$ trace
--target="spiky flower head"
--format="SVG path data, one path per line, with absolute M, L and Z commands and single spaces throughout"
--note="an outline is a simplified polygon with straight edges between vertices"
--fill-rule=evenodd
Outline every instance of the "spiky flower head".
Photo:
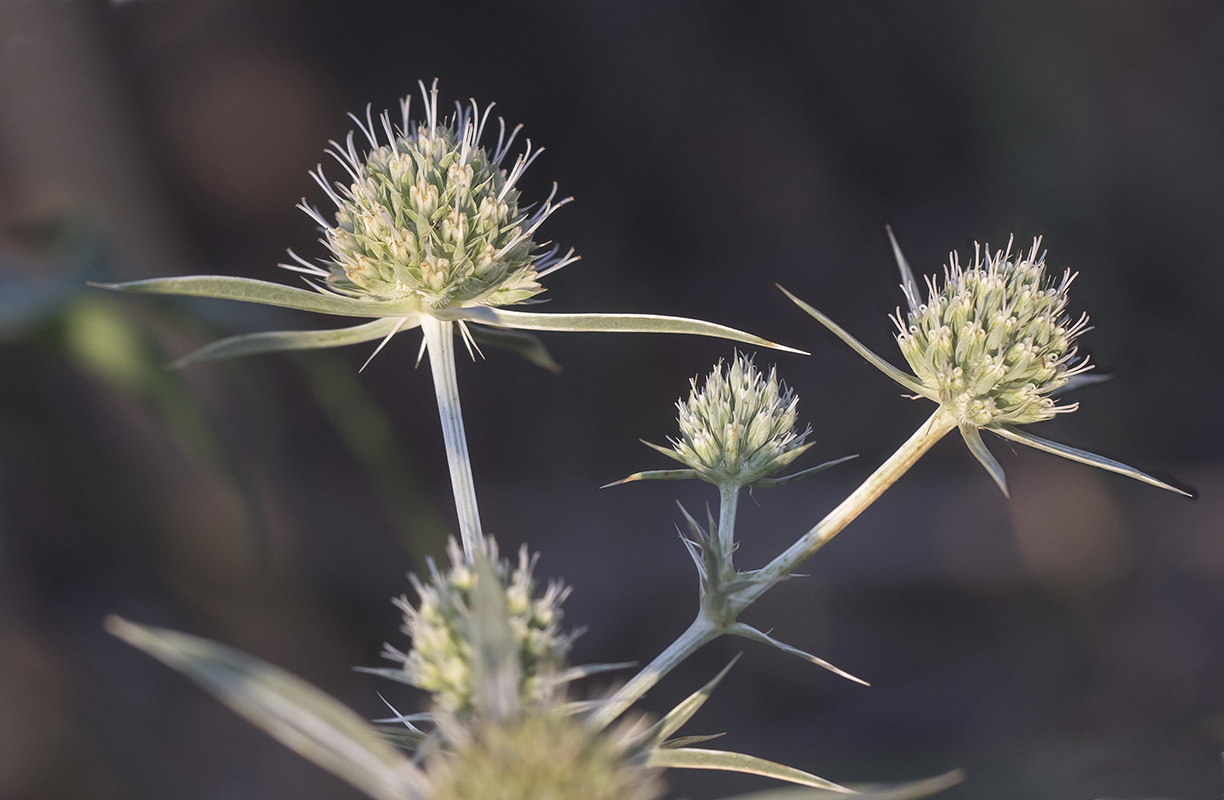
M 1057 405 L 1051 394 L 1065 386 L 1072 377 L 1090 368 L 1086 359 L 1080 359 L 1073 341 L 1088 328 L 1086 313 L 1074 321 L 1067 315 L 1068 289 L 1076 276 L 1067 269 L 1059 280 L 1048 277 L 1038 238 L 1027 255 L 1013 254 L 1010 249 L 984 254 L 976 247 L 973 266 L 963 267 L 953 252 L 940 284 L 927 277 L 928 295 L 926 303 L 920 303 L 916 286 L 909 282 L 905 288 L 911 309 L 903 323 L 899 311 L 894 321 L 898 327 L 897 341 L 905 358 L 931 397 L 953 411 L 959 423 L 980 427 L 1038 422 L 1075 409 L 1078 404 Z
M 436 751 L 428 762 L 428 773 L 434 790 L 430 800 L 655 800 L 664 794 L 658 771 L 646 768 L 639 759 L 633 759 L 618 736 L 594 731 L 580 716 L 559 713 L 554 709 L 536 709 L 509 720 L 492 721 L 477 720 L 452 747 Z
M 797 397 L 794 392 L 777 378 L 776 367 L 771 368 L 767 377 L 757 370 L 751 357 L 739 354 L 727 365 L 720 361 L 698 389 L 696 377 L 690 381 L 691 390 L 688 399 L 677 401 L 680 436 L 669 439 L 673 448 L 664 452 L 692 468 L 703 479 L 716 484 L 728 483 L 743 486 L 768 477 L 790 463 L 808 447 L 803 441 L 811 431 L 796 432 Z
M 366 121 L 354 117 L 370 148 L 362 154 L 350 132 L 344 145 L 334 142 L 330 153 L 342 164 L 352 183 L 328 183 L 320 169 L 311 174 L 337 206 L 334 223 L 303 202 L 302 207 L 321 225 L 330 255 L 325 271 L 296 257 L 303 271 L 324 277 L 330 290 L 350 297 L 417 302 L 423 311 L 469 305 L 502 306 L 521 302 L 543 291 L 537 279 L 573 260 L 572 251 L 561 257 L 532 240 L 538 226 L 570 198 L 552 203 L 557 188 L 531 212 L 520 208 L 516 183 L 542 149 L 532 150 L 530 141 L 509 170 L 502 167 L 521 125 L 508 133 L 500 117 L 498 140 L 490 153 L 481 143 L 492 104 L 482 114 L 474 101 L 467 107 L 456 104 L 456 113 L 447 119 L 439 118 L 437 81 L 428 92 L 420 84 L 425 103 L 425 120 L 416 123 L 409 116 L 410 97 L 401 102 L 401 125 L 394 127 L 387 111 L 380 116 L 381 133 L 367 109 Z
M 430 560 L 430 579 L 427 584 L 410 575 L 420 603 L 414 607 L 405 595 L 393 601 L 404 613 L 403 631 L 411 637 L 411 648 L 406 654 L 388 645 L 383 654 L 402 663 L 405 681 L 431 693 L 436 706 L 447 712 L 463 714 L 473 710 L 476 701 L 477 659 L 473 612 L 478 571 L 463 555 L 454 539 L 447 545 L 452 567 L 444 573 Z M 562 604 L 570 589 L 555 580 L 539 593 L 532 572 L 536 561 L 523 546 L 516 565 L 498 558 L 496 543 L 490 538 L 486 539 L 488 559 L 504 590 L 510 628 L 518 655 L 520 700 L 527 705 L 547 700 L 554 685 L 550 678 L 567 657 L 574 635 L 561 633 Z

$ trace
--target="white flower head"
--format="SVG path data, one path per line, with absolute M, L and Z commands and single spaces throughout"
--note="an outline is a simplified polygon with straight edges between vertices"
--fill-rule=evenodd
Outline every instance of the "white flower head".
M 669 438 L 673 449 L 665 452 L 690 467 L 703 479 L 716 484 L 729 483 L 745 486 L 769 477 L 790 463 L 808 447 L 803 441 L 810 433 L 810 427 L 801 432 L 796 431 L 797 395 L 778 379 L 774 366 L 766 377 L 754 365 L 751 357 L 740 354 L 727 366 L 720 361 L 699 388 L 696 377 L 690 381 L 689 399 L 677 401 L 680 437 Z
M 385 111 L 376 124 L 368 108 L 365 121 L 353 116 L 370 148 L 361 153 L 351 131 L 343 145 L 333 142 L 330 152 L 347 172 L 348 181 L 334 184 L 324 178 L 321 167 L 311 174 L 338 208 L 333 222 L 304 202 L 301 207 L 320 224 L 330 256 L 325 270 L 296 257 L 300 270 L 324 279 L 329 289 L 344 296 L 390 301 L 415 301 L 424 310 L 476 305 L 501 306 L 522 302 L 544 290 L 536 279 L 573 261 L 572 250 L 562 257 L 532 239 L 540 224 L 571 198 L 553 202 L 557 188 L 531 211 L 520 207 L 517 182 L 543 148 L 532 149 L 530 141 L 508 170 L 503 166 L 521 125 L 508 132 L 500 117 L 497 140 L 491 151 L 482 144 L 492 105 L 481 112 L 474 100 L 445 119 L 439 116 L 437 81 L 428 91 L 420 83 L 425 105 L 423 121 L 409 118 L 410 97 L 402 101 L 398 127 Z
M 436 706 L 443 711 L 462 714 L 475 708 L 478 653 L 473 615 L 478 570 L 463 555 L 454 539 L 447 544 L 452 567 L 443 574 L 431 560 L 429 583 L 410 576 L 420 600 L 416 607 L 403 595 L 393 602 L 405 613 L 402 631 L 411 637 L 411 649 L 405 654 L 388 645 L 384 650 L 385 656 L 403 663 L 405 681 L 431 693 Z M 562 604 L 570 589 L 555 580 L 539 593 L 532 573 L 535 563 L 524 546 L 520 551 L 517 566 L 498 558 L 496 542 L 489 537 L 486 541 L 488 559 L 504 593 L 509 626 L 518 655 L 519 698 L 525 705 L 545 701 L 555 684 L 549 679 L 565 660 L 574 637 L 561 632 Z

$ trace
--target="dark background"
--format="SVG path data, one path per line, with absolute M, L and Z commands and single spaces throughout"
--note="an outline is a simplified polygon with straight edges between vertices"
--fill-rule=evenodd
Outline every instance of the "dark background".
M 584 259 L 546 280 L 551 310 L 665 312 L 724 322 L 813 352 L 775 358 L 819 444 L 803 464 L 858 452 L 860 460 L 805 483 L 743 501 L 741 564 L 758 566 L 818 520 L 929 414 L 782 298 L 775 281 L 819 306 L 897 364 L 886 315 L 902 301 L 882 225 L 890 221 L 916 270 L 932 271 L 974 242 L 1045 236 L 1051 267 L 1080 269 L 1072 302 L 1098 326 L 1082 340 L 1115 381 L 1084 392 L 1082 409 L 1036 431 L 1193 485 L 1196 502 L 988 437 L 1014 485 L 1007 503 L 954 436 L 939 446 L 793 581 L 772 591 L 745 618 L 873 682 L 867 689 L 759 645 L 719 640 L 671 675 L 642 706 L 657 713 L 701 684 L 741 648 L 746 655 L 688 731 L 729 731 L 720 745 L 795 764 L 837 781 L 900 780 L 967 768 L 953 798 L 1215 798 L 1224 793 L 1224 424 L 1218 392 L 1224 166 L 1224 3 L 1114 0 L 907 3 L 279 2 L 141 0 L 120 3 L 0 1 L 0 798 L 355 798 L 358 793 L 282 748 L 171 671 L 103 633 L 107 612 L 206 635 L 264 657 L 328 689 L 368 717 L 421 703 L 406 688 L 350 672 L 350 665 L 378 665 L 381 642 L 406 645 L 391 603 L 454 523 L 429 372 L 412 368 L 418 335 L 400 336 L 358 377 L 368 347 L 164 371 L 161 364 L 227 332 L 318 325 L 320 319 L 267 308 L 104 295 L 83 281 L 211 272 L 292 281 L 275 266 L 288 246 L 313 259 L 318 233 L 294 203 L 326 201 L 306 173 L 367 101 L 378 111 L 437 76 L 445 100 L 489 101 L 547 152 L 527 174 L 524 197 L 540 198 L 554 180 L 578 199 L 543 230 Z M 693 570 L 675 535 L 677 497 L 696 513 L 717 498 L 706 486 L 660 483 L 596 489 L 635 470 L 665 466 L 638 438 L 660 441 L 675 428 L 672 403 L 731 346 L 687 337 L 552 334 L 544 338 L 566 371 L 558 377 L 500 352 L 458 368 L 485 524 L 511 551 L 522 541 L 543 552 L 538 573 L 575 584 L 566 619 L 587 627 L 574 661 L 649 660 L 689 623 L 696 604 Z M 769 786 L 748 776 L 671 773 L 674 792 L 700 799 Z

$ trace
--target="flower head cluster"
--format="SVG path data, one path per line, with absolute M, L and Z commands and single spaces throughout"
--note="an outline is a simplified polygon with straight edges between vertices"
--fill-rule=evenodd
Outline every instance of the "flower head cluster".
M 477 652 L 473 624 L 473 601 L 478 573 L 453 540 L 447 545 L 452 567 L 444 574 L 430 561 L 431 581 L 426 584 L 411 576 L 420 600 L 416 608 L 403 595 L 394 602 L 404 613 L 403 631 L 411 637 L 412 648 L 405 654 L 387 645 L 385 655 L 402 662 L 407 682 L 431 693 L 436 705 L 446 712 L 465 713 L 474 708 Z M 512 567 L 508 560 L 498 560 L 495 541 L 486 539 L 489 559 L 504 589 L 510 628 L 518 653 L 521 701 L 530 704 L 546 700 L 552 687 L 551 675 L 565 660 L 574 636 L 560 632 L 562 613 L 560 606 L 570 591 L 559 582 L 551 582 L 540 595 L 532 574 L 535 560 L 529 557 L 525 545 L 520 551 L 517 566 Z
M 503 120 L 492 153 L 480 144 L 491 106 L 481 113 L 473 100 L 447 120 L 439 119 L 437 82 L 425 96 L 425 121 L 415 124 L 409 117 L 410 97 L 401 103 L 402 127 L 394 128 L 386 112 L 380 118 L 384 144 L 368 111 L 365 124 L 354 116 L 371 149 L 360 154 L 351 131 L 343 147 L 334 141 L 331 153 L 345 169 L 352 183 L 330 185 L 320 171 L 312 174 L 337 207 L 334 225 L 313 207 L 301 206 L 321 225 L 331 257 L 325 271 L 299 258 L 300 270 L 325 278 L 330 289 L 345 296 L 418 302 L 423 311 L 469 305 L 502 306 L 521 302 L 543 291 L 537 278 L 574 260 L 570 254 L 558 259 L 557 248 L 545 252 L 532 238 L 539 225 L 568 199 L 553 204 L 554 192 L 531 213 L 519 208 L 516 183 L 541 150 L 528 147 L 507 172 L 502 166 L 519 128 L 507 134 Z
M 433 789 L 431 800 L 655 800 L 664 794 L 658 771 L 645 768 L 639 759 L 633 759 L 618 737 L 596 732 L 578 716 L 562 714 L 553 709 L 539 709 L 506 721 L 477 720 L 451 748 L 439 749 L 426 764 Z
M 768 477 L 788 464 L 805 450 L 804 441 L 811 428 L 797 434 L 795 427 L 798 399 L 793 391 L 778 380 L 774 367 L 767 377 L 756 369 L 750 356 L 738 355 L 729 366 L 718 363 L 699 390 L 694 377 L 688 401 L 677 401 L 680 437 L 670 439 L 674 449 L 665 452 L 693 469 L 704 479 L 713 483 L 732 483 L 743 486 Z
M 1066 313 L 1068 288 L 1076 276 L 1067 270 L 1058 281 L 1048 278 L 1037 238 L 1027 256 L 1013 255 L 1010 248 L 984 257 L 977 249 L 972 267 L 963 268 L 953 252 L 941 286 L 928 279 L 928 300 L 920 305 L 914 285 L 906 287 L 911 310 L 904 323 L 896 316 L 899 348 L 932 399 L 953 410 L 959 423 L 979 427 L 1037 422 L 1076 408 L 1076 404 L 1057 406 L 1050 393 L 1066 385 L 1070 378 L 1090 368 L 1085 360 L 1078 359 L 1074 339 L 1087 328 L 1087 314 L 1072 322 Z

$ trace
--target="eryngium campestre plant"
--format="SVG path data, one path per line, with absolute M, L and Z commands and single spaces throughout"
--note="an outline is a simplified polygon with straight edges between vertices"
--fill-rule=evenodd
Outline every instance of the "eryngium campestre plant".
M 420 599 L 415 608 L 405 595 L 393 601 L 405 613 L 402 631 L 411 637 L 411 649 L 406 653 L 385 644 L 384 655 L 403 664 L 403 680 L 432 694 L 434 702 L 442 711 L 463 715 L 474 708 L 476 697 L 476 637 L 473 632 L 473 599 L 478 575 L 471 562 L 466 560 L 454 539 L 447 544 L 452 567 L 443 574 L 430 559 L 430 582 L 422 583 L 415 575 L 410 577 Z M 571 646 L 574 635 L 561 633 L 562 603 L 570 590 L 554 580 L 539 595 L 532 573 L 536 559 L 529 558 L 526 545 L 520 550 L 517 566 L 498 558 L 496 542 L 486 538 L 488 558 L 504 588 L 510 627 L 519 654 L 520 700 L 527 705 L 547 701 L 555 684 L 549 679 L 564 661 Z
M 497 306 L 516 304 L 544 291 L 537 278 L 572 261 L 571 252 L 558 259 L 556 247 L 547 252 L 531 238 L 542 222 L 569 199 L 553 204 L 556 190 L 531 213 L 519 209 L 516 182 L 542 149 L 531 150 L 531 142 L 508 171 L 501 166 L 520 127 L 508 132 L 499 118 L 499 136 L 491 153 L 481 143 L 491 104 L 482 114 L 474 101 L 445 120 L 439 118 L 436 80 L 428 94 L 421 85 L 426 104 L 424 122 L 414 123 L 409 116 L 410 97 L 401 102 L 401 127 L 394 128 L 387 113 L 380 116 L 384 144 L 367 109 L 366 123 L 354 117 L 371 148 L 366 154 L 359 153 L 351 131 L 343 147 L 334 142 L 330 152 L 347 171 L 351 184 L 329 183 L 318 168 L 312 175 L 337 206 L 334 225 L 304 201 L 301 207 L 321 225 L 331 257 L 326 272 L 294 255 L 304 272 L 324 276 L 329 288 L 344 295 L 382 300 L 414 300 L 423 308 L 438 309 L 475 304 Z
M 714 484 L 749 485 L 772 475 L 795 459 L 811 445 L 803 445 L 811 427 L 796 433 L 797 398 L 794 391 L 778 380 L 775 367 L 767 377 L 754 367 L 752 357 L 740 354 L 726 367 L 720 360 L 699 389 L 694 377 L 690 382 L 691 390 L 687 401 L 677 400 L 679 438 L 668 437 L 673 449 L 655 448 L 692 468 L 702 479 Z
M 928 298 L 923 305 L 913 284 L 904 287 L 911 310 L 903 323 L 899 310 L 894 320 L 899 330 L 896 338 L 903 354 L 931 398 L 954 410 L 957 421 L 978 427 L 1038 422 L 1077 408 L 1079 404 L 1057 405 L 1050 394 L 1066 385 L 1070 378 L 1091 368 L 1086 359 L 1078 359 L 1074 339 L 1088 327 L 1086 313 L 1073 322 L 1067 314 L 1068 288 L 1076 276 L 1068 268 L 1057 281 L 1046 276 L 1043 252 L 1039 253 L 1040 239 L 1035 239 L 1027 256 L 1012 255 L 1010 245 L 993 256 L 976 247 L 973 266 L 965 269 L 953 251 L 941 286 L 927 276 Z
M 655 800 L 664 794 L 657 770 L 645 768 L 639 759 L 632 759 L 622 743 L 613 735 L 595 732 L 580 716 L 559 713 L 556 709 L 538 709 L 507 720 L 476 720 L 453 748 L 438 748 L 427 762 L 427 771 L 434 790 L 430 800 Z

